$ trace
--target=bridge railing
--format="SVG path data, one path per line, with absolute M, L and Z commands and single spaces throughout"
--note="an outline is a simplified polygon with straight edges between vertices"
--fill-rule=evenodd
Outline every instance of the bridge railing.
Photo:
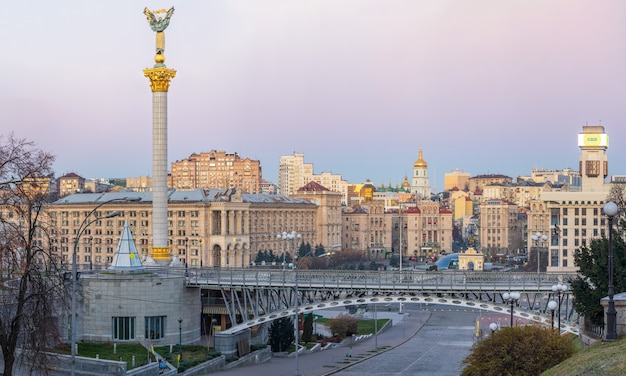
M 576 273 L 552 273 L 453 271 L 432 272 L 420 271 L 351 271 L 317 270 L 286 270 L 217 268 L 213 269 L 194 269 L 187 270 L 188 276 L 187 281 L 188 285 L 197 285 L 263 286 L 272 287 L 293 287 L 297 284 L 301 288 L 341 288 L 352 287 L 356 288 L 399 289 L 422 289 L 483 291 L 532 290 L 550 290 L 553 284 L 567 282 L 575 277 Z

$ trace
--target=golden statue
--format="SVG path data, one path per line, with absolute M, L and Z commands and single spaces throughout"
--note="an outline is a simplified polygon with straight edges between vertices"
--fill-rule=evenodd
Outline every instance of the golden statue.
M 155 67 L 165 67 L 164 63 L 165 59 L 164 53 L 165 45 L 165 41 L 164 30 L 168 27 L 170 19 L 174 11 L 174 6 L 168 10 L 162 9 L 151 12 L 147 7 L 143 9 L 152 30 L 156 32 L 156 44 Z M 165 13 L 165 17 L 158 17 L 154 14 L 160 14 Z

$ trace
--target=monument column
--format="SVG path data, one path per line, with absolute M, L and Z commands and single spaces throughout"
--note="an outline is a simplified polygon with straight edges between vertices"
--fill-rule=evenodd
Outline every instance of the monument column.
M 175 77 L 177 71 L 167 68 L 164 63 L 165 59 L 164 51 L 165 47 L 165 39 L 164 32 L 174 11 L 173 7 L 168 10 L 158 10 L 153 13 L 146 8 L 144 10 L 152 30 L 156 32 L 156 50 L 154 67 L 144 69 L 144 76 L 149 77 L 152 94 L 152 129 L 153 143 L 152 168 L 153 182 L 152 186 L 153 200 L 152 232 L 153 240 L 151 256 L 158 263 L 169 263 L 171 257 L 168 242 L 167 217 L 167 96 L 170 80 Z M 166 12 L 165 17 L 156 16 Z

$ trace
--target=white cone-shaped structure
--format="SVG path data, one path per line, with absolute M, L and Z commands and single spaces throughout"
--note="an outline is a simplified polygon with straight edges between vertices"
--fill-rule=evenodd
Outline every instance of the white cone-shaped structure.
M 182 267 L 184 266 L 181 261 L 176 254 L 172 258 L 172 260 L 169 266 L 172 267 Z
M 107 268 L 110 270 L 131 271 L 142 271 L 144 268 L 139 257 L 135 243 L 127 221 L 126 220 L 118 246 L 111 265 Z

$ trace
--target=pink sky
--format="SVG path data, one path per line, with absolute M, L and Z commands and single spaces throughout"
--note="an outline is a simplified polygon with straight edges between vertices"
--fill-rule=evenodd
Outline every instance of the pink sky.
M 179 71 L 169 90 L 169 161 L 184 159 L 194 152 L 223 150 L 261 161 L 265 178 L 276 182 L 279 157 L 298 151 L 315 167 L 315 173 L 326 171 L 341 175 L 350 182 L 400 183 L 405 175 L 409 176 L 421 146 L 434 190 L 443 188 L 443 174 L 458 167 L 472 174 L 499 173 L 513 176 L 528 174 L 533 167 L 551 169 L 578 168 L 577 135 L 585 124 L 603 124 L 610 137 L 609 166 L 611 174 L 626 175 L 626 4 L 621 0 L 459 0 L 455 1 L 385 0 L 257 0 L 140 2 L 115 0 L 104 2 L 67 1 L 62 4 L 42 0 L 4 4 L 2 65 L 5 75 L 0 90 L 0 134 L 14 133 L 57 155 L 57 176 L 72 171 L 86 177 L 118 177 L 151 175 L 151 93 L 142 69 L 153 65 L 154 37 L 142 9 L 177 8 L 166 32 L 166 65 Z

